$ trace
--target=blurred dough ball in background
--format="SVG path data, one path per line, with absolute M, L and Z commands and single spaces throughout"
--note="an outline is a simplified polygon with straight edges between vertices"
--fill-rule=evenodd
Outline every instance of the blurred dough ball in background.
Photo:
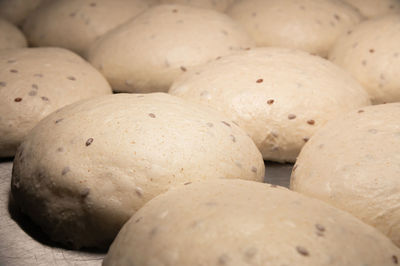
M 292 174 L 291 183 L 291 189 L 322 200 L 336 207 L 349 212 L 368 224 L 376 227 L 390 238 L 396 245 L 400 247 L 400 181 L 399 177 L 400 169 L 400 103 L 394 103 L 367 107 L 354 111 L 328 123 L 316 133 L 301 151 Z
M 365 21 L 351 29 L 338 40 L 330 52 L 329 59 L 352 74 L 364 87 L 369 93 L 373 103 L 376 104 L 400 101 L 400 15 L 388 15 Z
M 344 32 L 350 27 L 360 22 L 362 17 L 356 9 L 346 3 L 336 0 L 239 0 L 227 10 L 227 14 L 243 25 L 253 38 L 258 46 L 276 46 L 300 49 L 305 51 L 325 57 L 338 36 Z
M 19 205 L 52 239 L 74 248 L 85 247 L 96 247 L 107 248 L 125 222 L 150 199 L 178 185 L 192 182 L 224 178 L 239 178 L 262 182 L 264 177 L 265 169 L 261 154 L 246 133 L 225 116 L 207 107 L 194 104 L 164 93 L 142 95 L 134 94 L 117 94 L 84 101 L 68 106 L 42 120 L 29 134 L 21 145 L 14 160 L 12 187 L 13 196 Z
M 221 12 L 224 12 L 231 4 L 235 2 L 235 0 L 159 0 L 157 1 L 161 4 L 184 4 L 194 6 L 196 7 L 209 8 L 217 10 Z
M 346 2 L 350 4 L 358 9 L 362 15 L 368 18 L 371 18 L 390 13 L 398 13 L 400 16 L 400 1 L 398 0 L 344 0 L 344 2 Z
M 151 1 L 143 0 L 48 0 L 41 5 L 32 13 L 28 17 L 23 27 L 25 33 L 30 44 L 34 46 L 56 46 L 66 48 L 85 56 L 88 48 L 98 38 L 110 30 L 124 23 L 149 7 Z
M 14 156 L 17 147 L 28 132 L 44 117 L 61 107 L 80 100 L 101 95 L 112 93 L 110 86 L 101 74 L 87 62 L 75 54 L 67 50 L 59 48 L 23 48 L 17 49 L 0 50 L 0 157 Z
M 19 26 L 22 26 L 27 16 L 37 7 L 43 2 L 46 1 L 53 1 L 51 0 L 0 0 L 0 17 L 2 17 L 15 24 Z
M 126 223 L 116 238 L 103 262 L 103 266 L 145 266 L 162 265 L 185 266 L 192 265 L 225 266 L 229 265 L 236 266 L 281 266 L 285 265 L 308 266 L 394 266 L 398 261 L 400 251 L 392 242 L 377 230 L 363 223 L 348 213 L 336 209 L 318 200 L 308 198 L 284 188 L 271 185 L 241 180 L 214 180 L 200 183 L 194 183 L 171 190 L 151 200 Z
M 91 47 L 88 58 L 91 63 L 102 72 L 111 84 L 114 91 L 125 92 L 137 92 L 144 93 L 160 91 L 166 92 L 174 80 L 183 73 L 189 70 L 194 66 L 241 49 L 253 46 L 253 42 L 247 34 L 241 27 L 225 14 L 212 10 L 181 5 L 160 5 L 151 8 L 127 23 L 105 35 Z
M 224 113 L 246 130 L 262 153 L 264 159 L 281 162 L 294 162 L 301 148 L 317 129 L 330 120 L 353 109 L 371 104 L 367 92 L 347 73 L 329 61 L 302 51 L 279 48 L 256 48 L 249 51 L 245 51 L 224 57 L 193 69 L 177 79 L 170 89 L 170 93 L 185 99 L 206 104 Z
M 13 24 L 8 21 L 1 18 L 0 19 L 0 50 L 2 49 L 17 48 L 22 48 L 27 46 L 27 42 L 25 37 L 21 31 Z

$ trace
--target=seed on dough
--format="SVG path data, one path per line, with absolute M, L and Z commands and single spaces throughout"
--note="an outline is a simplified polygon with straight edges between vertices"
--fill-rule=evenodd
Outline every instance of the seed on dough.
M 85 145 L 87 146 L 91 145 L 94 140 L 93 138 L 89 138 L 86 142 Z
M 274 103 L 274 99 L 269 99 L 267 102 L 267 104 L 272 105 Z
M 139 217 L 139 218 L 135 220 L 135 223 L 137 223 L 141 221 L 143 217 Z
M 57 124 L 65 119 L 61 118 L 59 120 L 58 118 L 55 122 L 55 124 Z
M 304 142 L 308 142 L 309 140 L 309 138 L 308 137 L 304 137 L 303 140 Z
M 319 224 L 315 224 L 316 229 L 319 231 L 324 232 L 325 231 L 325 227 L 323 225 Z
M 358 113 L 363 113 L 365 111 L 363 110 L 358 110 Z
M 301 246 L 297 246 L 296 248 L 297 252 L 303 256 L 309 256 L 309 253 L 307 249 Z
M 334 14 L 334 18 L 339 21 L 340 21 L 340 16 L 336 14 Z
M 255 82 L 260 83 L 264 82 L 263 81 L 263 79 L 259 79 Z
M 180 69 L 184 72 L 188 71 L 187 70 L 184 66 L 181 66 Z
M 149 117 L 154 118 L 156 118 L 156 115 L 153 113 L 149 113 L 149 115 L 148 113 Z
M 376 51 L 374 49 L 370 49 L 369 51 L 370 53 L 374 53 Z
M 234 135 L 230 135 L 232 142 L 234 142 L 235 144 L 236 140 L 236 139 Z
M 138 187 L 136 187 L 135 190 L 136 194 L 140 197 L 144 196 L 143 195 L 143 191 L 142 188 Z
M 18 73 L 18 70 L 12 69 L 9 71 L 12 73 Z
M 90 3 L 91 8 L 92 7 L 96 7 L 97 4 L 93 2 L 94 3 Z
M 288 117 L 289 120 L 292 120 L 296 118 L 296 115 L 292 114 L 289 114 Z
M 313 120 L 309 120 L 306 122 L 310 125 L 314 125 L 315 123 L 315 121 Z
M 257 168 L 254 166 L 252 166 L 251 171 L 255 173 L 257 173 Z
M 398 259 L 396 255 L 393 255 L 392 258 L 392 260 L 394 264 L 398 264 Z
M 188 182 L 184 183 L 184 185 L 188 185 L 192 183 L 193 182 Z
M 231 127 L 231 125 L 225 121 L 221 121 L 222 123 L 229 127 Z
M 44 101 L 49 101 L 49 99 L 47 97 L 43 96 L 40 98 Z
M 0 87 L 4 87 L 8 84 L 6 82 L 0 82 Z
M 18 97 L 13 100 L 16 102 L 21 102 L 22 100 L 22 98 Z
M 64 150 L 64 148 L 63 147 L 59 147 L 58 149 L 57 147 L 57 152 L 63 152 Z
M 37 84 L 33 84 L 31 85 L 33 89 L 38 90 L 38 85 Z
M 76 78 L 72 76 L 68 76 L 67 79 L 74 81 L 76 80 Z
M 173 9 L 172 11 L 173 13 L 177 13 L 179 11 L 177 9 Z

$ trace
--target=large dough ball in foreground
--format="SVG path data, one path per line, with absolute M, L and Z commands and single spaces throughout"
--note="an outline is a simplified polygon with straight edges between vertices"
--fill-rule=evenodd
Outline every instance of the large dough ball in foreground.
M 399 177 L 400 169 L 400 104 L 380 105 L 361 109 L 329 123 L 319 131 L 315 135 L 301 152 L 292 175 L 291 188 L 297 191 L 320 199 L 349 212 L 371 225 L 376 227 L 400 246 L 400 211 L 399 207 L 400 197 L 400 181 Z
M 251 136 L 266 160 L 294 162 L 301 148 L 317 129 L 327 121 L 358 107 L 370 104 L 368 95 L 362 87 L 348 74 L 327 60 L 299 51 L 276 48 L 259 48 L 247 51 L 224 57 L 194 69 L 183 75 L 176 81 L 170 89 L 170 93 L 190 100 L 206 104 L 223 112 L 240 125 Z
M 226 15 L 210 10 L 179 5 L 161 5 L 152 8 L 119 28 L 106 34 L 103 38 L 96 42 L 90 51 L 89 60 L 95 66 L 105 75 L 110 82 L 114 90 L 125 92 L 144 92 L 167 91 L 174 79 L 194 66 L 206 62 L 219 56 L 228 54 L 235 50 L 251 46 L 252 42 L 244 31 Z
M 0 18 L 0 50 L 2 49 L 17 48 L 22 48 L 27 46 L 27 42 L 24 35 L 22 33 L 18 28 L 9 22 Z
M 41 121 L 30 133 L 20 147 L 14 161 L 12 184 L 12 194 L 21 208 L 55 240 L 74 247 L 107 247 L 127 220 L 147 201 L 170 188 L 180 184 L 194 181 L 223 178 L 241 178 L 256 181 L 262 181 L 264 176 L 264 163 L 261 155 L 252 141 L 243 130 L 222 115 L 208 108 L 189 103 L 181 99 L 165 94 L 136 95 L 132 94 L 118 94 L 78 103 L 65 108 Z
M 22 25 L 28 15 L 44 1 L 45 0 L 0 0 L 0 16 L 17 25 Z M 54 1 L 52 0 L 46 0 L 49 1 Z
M 361 19 L 361 15 L 352 7 L 340 1 L 334 0 L 245 0 L 240 0 L 227 11 L 230 16 L 243 25 L 254 39 L 258 46 L 276 46 L 300 49 L 315 54 L 325 57 L 339 35 L 346 31 L 348 28 L 358 23 Z
M 371 18 L 391 13 L 396 13 L 400 14 L 400 1 L 398 0 L 346 0 L 344 1 L 348 3 L 355 7 L 359 10 L 361 14 L 368 18 Z
M 151 200 L 129 220 L 118 235 L 103 263 L 104 266 L 163 265 L 185 266 L 190 265 L 267 265 L 347 266 L 362 265 L 374 266 L 395 265 L 399 259 L 400 251 L 390 240 L 373 228 L 363 223 L 349 214 L 329 206 L 321 202 L 301 195 L 283 188 L 274 188 L 267 184 L 236 180 L 221 180 L 187 185 L 170 191 Z
M 82 55 L 86 55 L 88 49 L 93 42 L 110 30 L 124 23 L 133 17 L 142 12 L 148 7 L 150 1 L 144 0 L 51 0 L 43 4 L 28 17 L 24 25 L 24 30 L 30 43 L 35 46 L 57 46 L 69 49 Z
M 25 48 L 0 51 L 0 157 L 13 156 L 18 146 L 27 133 L 43 118 L 54 111 L 64 106 L 80 100 L 106 94 L 112 94 L 110 86 L 101 74 L 94 68 L 80 57 L 67 50 L 56 48 Z
M 159 0 L 159 3 L 168 4 L 173 4 L 171 3 L 180 4 L 184 4 L 197 7 L 208 8 L 214 9 L 223 12 L 236 0 Z
M 362 84 L 369 93 L 374 104 L 389 102 L 400 102 L 400 15 L 387 15 L 387 16 L 365 21 L 357 26 L 339 39 L 333 48 L 329 56 L 329 59 L 349 72 Z

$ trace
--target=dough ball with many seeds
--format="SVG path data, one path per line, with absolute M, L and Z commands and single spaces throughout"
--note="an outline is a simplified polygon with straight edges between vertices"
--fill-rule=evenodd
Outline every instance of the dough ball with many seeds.
M 258 46 L 276 46 L 300 49 L 326 58 L 331 47 L 339 35 L 346 31 L 350 27 L 358 23 L 361 19 L 361 15 L 351 6 L 337 0 L 248 0 L 239 0 L 235 5 L 234 3 L 227 12 L 230 16 L 243 25 L 254 39 Z
M 12 184 L 12 194 L 21 208 L 55 240 L 73 247 L 107 247 L 127 220 L 147 201 L 177 184 L 203 180 L 223 178 L 241 178 L 256 181 L 262 181 L 264 176 L 264 163 L 261 155 L 252 141 L 239 127 L 220 114 L 206 107 L 194 105 L 176 97 L 165 94 L 136 95 L 132 94 L 118 94 L 81 102 L 62 109 L 43 120 L 30 133 L 20 147 L 14 161 Z
M 240 180 L 215 180 L 185 186 L 172 190 L 151 200 L 126 223 L 111 247 L 103 263 L 104 266 L 163 265 L 185 266 L 190 265 L 262 265 L 353 266 L 357 265 L 382 266 L 392 266 L 398 263 L 400 251 L 390 240 L 373 228 L 363 223 L 349 214 L 329 206 L 317 200 L 311 199 L 286 189 L 265 184 Z
M 101 36 L 110 30 L 126 22 L 149 7 L 150 1 L 146 0 L 51 0 L 43 4 L 28 17 L 24 25 L 24 31 L 30 43 L 35 46 L 57 46 L 69 49 L 75 52 L 85 56 L 90 45 Z
M 376 227 L 390 238 L 400 247 L 400 182 L 399 178 L 400 166 L 400 104 L 379 105 L 360 109 L 329 123 L 314 135 L 310 142 L 305 146 L 300 154 L 291 178 L 291 189 L 325 201 L 339 208 L 347 211 L 369 224 Z
M 381 17 L 365 21 L 349 31 L 338 40 L 329 55 L 329 59 L 352 74 L 364 87 L 369 93 L 373 103 L 377 104 L 388 102 L 400 102 L 400 15 L 388 15 Z
M 178 4 L 184 4 L 197 7 L 208 8 L 214 9 L 223 12 L 236 0 L 159 0 L 159 3 L 168 4 L 173 4 L 171 3 Z
M 194 66 L 205 62 L 238 49 L 251 46 L 252 42 L 244 31 L 226 15 L 210 10 L 180 5 L 161 5 L 149 9 L 129 22 L 115 30 L 108 33 L 91 48 L 88 60 L 101 71 L 110 82 L 114 90 L 125 92 L 144 92 L 167 91 L 174 79 Z
M 0 157 L 13 156 L 18 146 L 27 133 L 43 118 L 54 111 L 64 106 L 80 100 L 112 93 L 110 86 L 101 74 L 89 64 L 77 55 L 67 50 L 59 48 L 21 48 L 23 49 L 0 50 Z
M 0 0 L 0 17 L 2 17 L 6 19 L 12 23 L 20 26 L 22 25 L 28 15 L 41 4 L 45 0 Z M 54 1 L 52 0 L 46 0 L 49 1 Z
M 266 160 L 294 162 L 301 148 L 319 127 L 336 116 L 356 108 L 370 104 L 368 95 L 362 87 L 349 75 L 329 61 L 300 51 L 278 48 L 258 48 L 224 57 L 189 71 L 176 80 L 170 90 L 171 94 L 190 100 L 206 104 L 223 112 L 236 122 L 251 136 Z
M 18 48 L 22 48 L 27 46 L 27 42 L 24 35 L 23 34 L 18 28 L 9 22 L 0 18 L 0 49 Z
M 355 7 L 359 10 L 361 14 L 368 18 L 371 18 L 380 16 L 386 14 L 392 13 L 396 13 L 400 14 L 400 1 L 398 0 L 346 0 L 344 1 L 348 3 Z

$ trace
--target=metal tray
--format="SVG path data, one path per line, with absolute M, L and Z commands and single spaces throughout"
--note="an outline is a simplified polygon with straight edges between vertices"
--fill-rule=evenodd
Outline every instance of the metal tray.
M 63 266 L 100 266 L 105 254 L 98 252 L 89 250 L 79 251 L 68 250 L 60 247 L 55 243 L 50 241 L 39 228 L 32 223 L 29 218 L 20 213 L 10 197 L 10 186 L 12 163 L 10 160 L 0 161 L 0 266 L 27 266 L 31 265 L 40 266 L 48 265 Z M 288 187 L 292 165 L 266 162 L 266 171 L 265 182 L 282 186 Z

